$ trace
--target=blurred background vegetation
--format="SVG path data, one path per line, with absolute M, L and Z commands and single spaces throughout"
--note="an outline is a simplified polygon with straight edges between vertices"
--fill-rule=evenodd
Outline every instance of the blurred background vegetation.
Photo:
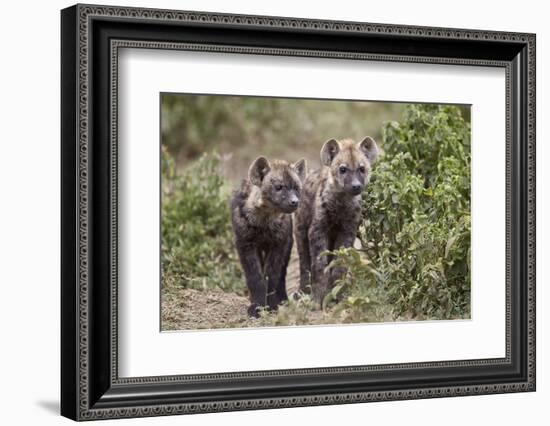
M 368 135 L 376 139 L 383 153 L 373 170 L 371 182 L 363 196 L 364 214 L 355 248 L 337 251 L 334 262 L 347 266 L 348 271 L 324 302 L 322 316 L 307 297 L 284 306 L 276 315 L 264 315 L 263 325 L 276 325 L 419 319 L 443 319 L 470 318 L 470 274 L 469 270 L 470 224 L 470 108 L 462 106 L 412 105 L 399 103 L 312 100 L 223 96 L 163 94 L 161 102 L 162 170 L 162 273 L 163 329 L 183 328 L 170 319 L 178 316 L 177 292 L 186 289 L 221 291 L 245 297 L 247 291 L 233 243 L 229 206 L 231 191 L 246 175 L 249 164 L 259 155 L 293 161 L 306 157 L 310 170 L 320 167 L 319 152 L 323 142 L 332 137 L 339 139 L 347 137 L 359 140 Z M 207 319 L 195 328 L 208 328 L 252 325 L 245 315 L 239 324 Z M 289 269 L 287 287 L 297 286 L 297 260 L 294 252 Z
M 358 139 L 368 135 L 379 141 L 381 134 L 381 122 L 399 118 L 406 105 L 397 103 L 313 100 L 302 99 L 196 95 L 162 94 L 161 115 L 162 144 L 173 159 L 178 169 L 185 168 L 204 153 L 215 151 L 231 165 L 222 169 L 224 178 L 236 181 L 245 177 L 243 173 L 257 156 L 263 155 L 269 158 L 279 158 L 295 161 L 304 156 L 311 167 L 318 168 L 320 147 L 327 139 L 348 137 Z

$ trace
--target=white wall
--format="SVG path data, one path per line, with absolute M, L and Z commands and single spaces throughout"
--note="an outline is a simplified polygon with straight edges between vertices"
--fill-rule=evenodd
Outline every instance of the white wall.
M 59 71 L 59 10 L 72 3 L 58 0 L 45 2 L 13 1 L 2 4 L 0 83 L 1 120 L 0 131 L 0 284 L 2 294 L 0 298 L 1 349 L 0 354 L 0 415 L 3 424 L 65 424 L 69 421 L 58 416 L 59 372 Z M 284 0 L 255 1 L 249 0 L 209 0 L 113 1 L 104 0 L 103 4 L 122 4 L 135 6 L 318 18 L 436 26 L 533 32 L 537 33 L 538 179 L 538 375 L 537 393 L 348 405 L 149 419 L 119 420 L 120 424 L 177 424 L 204 425 L 227 424 L 307 424 L 330 425 L 346 422 L 358 422 L 374 424 L 441 425 L 466 425 L 488 422 L 501 425 L 545 424 L 550 398 L 550 371 L 549 365 L 550 318 L 545 309 L 550 302 L 547 284 L 550 271 L 549 228 L 544 219 L 549 216 L 550 202 L 546 186 L 550 185 L 549 146 L 550 126 L 545 118 L 550 115 L 548 80 L 550 73 L 550 33 L 543 1 L 528 0 L 522 1 L 399 1 L 365 2 L 342 0 L 332 2 Z

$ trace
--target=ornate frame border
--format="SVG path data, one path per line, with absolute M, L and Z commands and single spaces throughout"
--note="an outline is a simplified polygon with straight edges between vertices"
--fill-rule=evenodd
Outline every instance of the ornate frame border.
M 77 33 L 77 154 L 76 175 L 78 179 L 77 210 L 77 298 L 76 315 L 78 327 L 77 340 L 76 388 L 78 395 L 74 418 L 80 420 L 252 409 L 452 396 L 524 391 L 535 390 L 535 111 L 535 36 L 531 34 L 456 29 L 436 28 L 255 16 L 216 14 L 209 13 L 78 5 L 75 10 L 78 24 Z M 283 29 L 288 28 L 320 31 L 391 35 L 395 34 L 454 40 L 501 41 L 526 44 L 527 50 L 527 100 L 528 104 L 527 129 L 528 174 L 527 189 L 527 220 L 528 238 L 527 255 L 528 293 L 527 352 L 527 380 L 520 382 L 472 386 L 457 386 L 370 392 L 338 393 L 295 397 L 280 397 L 194 403 L 179 403 L 134 407 L 94 408 L 90 398 L 89 379 L 90 332 L 89 327 L 89 276 L 90 260 L 89 245 L 90 189 L 89 137 L 90 89 L 89 72 L 91 21 L 97 18 L 114 18 L 138 20 L 142 22 L 169 21 L 185 23 L 202 23 Z M 511 174 L 510 123 L 511 107 L 510 102 L 512 87 L 510 63 L 506 61 L 318 51 L 310 50 L 249 47 L 111 39 L 110 87 L 111 93 L 111 243 L 111 359 L 110 380 L 113 385 L 165 383 L 231 378 L 300 375 L 315 373 L 353 372 L 407 368 L 501 364 L 510 362 L 511 320 L 510 304 L 511 296 L 510 280 Z M 213 51 L 244 54 L 289 55 L 350 59 L 437 63 L 504 67 L 506 71 L 507 146 L 506 183 L 507 204 L 506 317 L 506 359 L 499 359 L 356 367 L 346 367 L 298 370 L 284 370 L 192 376 L 169 376 L 120 379 L 117 373 L 117 237 L 117 127 L 117 92 L 118 48 L 144 48 Z
M 111 217 L 112 229 L 111 262 L 112 268 L 111 285 L 114 290 L 111 299 L 111 313 L 112 347 L 117 348 L 118 335 L 117 324 L 117 247 L 116 243 L 118 218 L 117 200 L 118 196 L 117 175 L 118 149 L 117 119 L 118 113 L 118 54 L 120 48 L 174 50 L 232 53 L 237 54 L 256 54 L 317 57 L 393 62 L 432 63 L 501 67 L 505 69 L 507 91 L 506 98 L 510 96 L 510 65 L 502 61 L 471 60 L 431 58 L 419 58 L 408 56 L 380 55 L 335 52 L 239 47 L 182 43 L 170 43 L 112 39 L 111 44 L 111 160 L 112 167 L 111 184 Z M 393 369 L 417 367 L 467 366 L 509 363 L 511 356 L 510 350 L 511 342 L 510 290 L 511 282 L 507 274 L 506 293 L 506 355 L 504 359 L 484 359 L 438 362 L 406 363 L 348 367 L 311 368 L 305 369 L 255 371 L 249 372 L 145 377 L 129 378 L 119 378 L 117 372 L 118 355 L 117 350 L 112 350 L 111 379 L 113 383 L 166 383 L 177 381 L 208 380 L 226 378 L 260 377 L 264 376 L 293 375 L 312 373 L 324 373 L 387 370 Z M 511 191 L 509 178 L 506 183 L 506 203 L 509 207 L 511 201 Z M 511 153 L 509 148 L 510 134 L 507 128 L 507 166 L 511 160 Z M 506 210 L 506 228 L 510 228 L 510 208 Z M 506 249 L 507 256 L 511 253 L 509 245 Z M 507 106 L 507 119 L 511 112 Z

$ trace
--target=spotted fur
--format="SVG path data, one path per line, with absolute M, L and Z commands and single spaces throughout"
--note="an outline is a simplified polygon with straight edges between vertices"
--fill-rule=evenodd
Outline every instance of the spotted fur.
M 339 141 L 332 139 L 326 142 L 321 149 L 322 169 L 309 173 L 305 181 L 301 204 L 295 215 L 296 224 L 294 232 L 300 259 L 300 290 L 305 293 L 312 293 L 314 300 L 320 304 L 343 270 L 339 269 L 326 273 L 326 268 L 332 258 L 320 255 L 324 252 L 342 247 L 349 247 L 353 244 L 361 218 L 361 193 L 369 181 L 371 165 L 377 160 L 378 148 L 373 138 L 368 137 L 359 143 L 346 139 Z

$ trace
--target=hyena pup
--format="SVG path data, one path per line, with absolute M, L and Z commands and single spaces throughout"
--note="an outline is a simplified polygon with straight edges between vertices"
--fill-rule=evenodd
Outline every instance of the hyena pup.
M 237 251 L 245 274 L 247 286 L 249 290 L 251 303 L 248 309 L 248 314 L 253 317 L 258 317 L 259 309 L 266 306 L 270 309 L 277 309 L 278 304 L 287 300 L 286 283 L 286 272 L 293 242 L 292 229 L 293 229 L 292 214 L 299 207 L 301 195 L 302 184 L 306 174 L 306 165 L 303 159 L 293 164 L 279 160 L 269 161 L 264 157 L 259 157 L 251 165 L 248 172 L 248 177 L 234 193 L 231 203 L 232 221 Z
M 341 268 L 326 272 L 326 268 L 332 259 L 328 256 L 321 254 L 325 251 L 353 245 L 361 218 L 361 193 L 368 182 L 371 167 L 378 155 L 378 146 L 372 138 L 367 137 L 358 143 L 348 139 L 338 141 L 334 139 L 327 140 L 321 150 L 322 169 L 309 173 L 304 183 L 302 202 L 296 214 L 295 237 L 300 260 L 300 290 L 305 293 L 311 293 L 316 302 L 321 303 L 332 287 L 334 282 L 343 272 Z

